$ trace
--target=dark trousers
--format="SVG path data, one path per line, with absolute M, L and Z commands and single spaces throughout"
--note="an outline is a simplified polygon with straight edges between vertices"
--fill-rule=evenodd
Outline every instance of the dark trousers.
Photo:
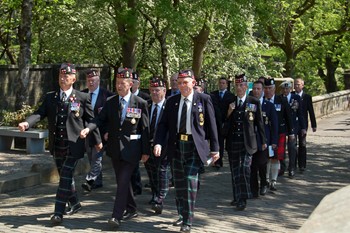
M 79 159 L 68 155 L 64 157 L 54 157 L 57 169 L 60 177 L 59 184 L 56 195 L 55 208 L 54 214 L 62 216 L 65 210 L 66 205 L 67 201 L 70 206 L 78 205 L 79 201 L 75 187 L 75 183 L 73 177 L 74 171 Z
M 299 168 L 306 168 L 307 152 L 306 145 L 306 134 L 302 136 L 300 131 L 296 140 L 296 143 L 298 139 L 298 148 L 296 158 L 297 163 Z
M 224 143 L 225 141 L 225 137 L 219 133 L 218 135 L 219 147 L 219 152 L 220 158 L 214 163 L 220 165 L 222 168 L 223 164 L 224 149 L 225 147 Z
M 112 217 L 121 220 L 125 210 L 132 212 L 136 211 L 136 202 L 135 202 L 132 188 L 130 180 L 136 165 L 122 160 L 112 158 L 112 163 L 114 170 L 116 178 L 117 187 Z
M 296 139 L 291 141 L 288 138 L 288 160 L 289 158 L 288 165 L 288 171 L 294 171 L 296 167 L 296 160 L 297 150 L 296 143 Z M 296 138 L 296 135 L 295 136 Z
M 251 175 L 251 180 L 250 178 L 251 184 L 251 191 L 253 195 L 254 196 L 258 196 L 259 186 L 259 177 L 260 179 L 260 187 L 266 186 L 267 185 L 266 176 L 267 169 L 268 155 L 268 150 L 266 149 L 266 150 L 257 152 L 252 156 Z
M 141 175 L 140 171 L 139 164 L 137 164 L 136 167 L 135 167 L 131 177 L 131 182 L 133 190 L 133 192 L 140 194 L 142 193 L 142 188 Z
M 173 159 L 173 168 L 174 174 L 173 174 L 175 189 L 175 196 L 178 213 L 183 219 L 183 223 L 191 226 L 192 224 L 194 213 L 194 209 L 197 195 L 198 181 L 198 173 L 199 169 L 202 165 L 202 162 L 200 158 L 196 149 L 193 141 L 178 141 L 178 148 L 175 155 Z

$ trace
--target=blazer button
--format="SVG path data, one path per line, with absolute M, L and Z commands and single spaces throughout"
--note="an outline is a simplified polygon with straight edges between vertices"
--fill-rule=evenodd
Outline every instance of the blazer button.
M 120 129 L 119 127 L 119 131 L 122 131 L 121 127 Z

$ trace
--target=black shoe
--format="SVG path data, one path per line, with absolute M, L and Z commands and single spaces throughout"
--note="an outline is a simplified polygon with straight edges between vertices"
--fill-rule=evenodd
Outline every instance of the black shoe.
M 254 199 L 258 199 L 259 198 L 259 194 L 258 193 L 254 193 L 253 195 L 252 193 L 252 198 Z
M 236 201 L 235 199 L 231 201 L 230 205 L 232 206 L 236 206 L 238 202 L 237 203 L 237 199 Z
M 279 177 L 284 175 L 284 171 L 280 170 L 278 174 L 278 178 Z
M 183 224 L 183 220 L 184 219 L 180 218 L 174 222 L 173 225 L 174 226 L 181 226 Z
M 124 212 L 122 219 L 124 220 L 128 220 L 134 218 L 136 218 L 138 215 L 137 211 L 135 209 L 133 212 L 127 211 Z
M 82 209 L 82 207 L 80 203 L 79 203 L 71 207 L 69 207 L 67 208 L 64 214 L 67 215 L 72 215 L 76 213 L 80 210 Z
M 305 170 L 305 167 L 300 167 L 299 170 L 302 174 Z
M 149 183 L 147 183 L 143 186 L 146 188 L 151 188 L 151 184 Z
M 120 222 L 121 221 L 115 218 L 110 218 L 108 221 L 108 225 L 112 227 L 113 228 L 119 228 L 121 224 Z
M 190 232 L 191 230 L 191 226 L 185 224 L 181 226 L 180 231 L 181 232 Z
M 86 191 L 91 192 L 92 188 L 92 186 L 87 182 L 82 184 L 82 188 Z
M 136 190 L 134 191 L 133 192 L 134 197 L 135 196 L 140 195 L 142 194 L 142 190 Z
M 277 191 L 276 186 L 276 181 L 272 181 L 270 185 L 270 190 L 273 191 Z
M 152 210 L 156 211 L 155 212 L 155 214 L 161 214 L 163 209 L 163 205 L 162 204 L 154 203 L 152 206 Z
M 294 178 L 295 174 L 295 172 L 293 170 L 291 172 L 290 170 L 288 174 L 289 178 L 293 179 L 291 178 Z
M 62 216 L 57 215 L 53 215 L 50 220 L 53 225 L 57 225 L 61 224 L 63 220 Z
M 243 211 L 246 207 L 246 200 L 242 199 L 240 199 L 237 204 L 236 208 L 238 209 L 236 210 Z
M 91 189 L 96 189 L 104 187 L 103 186 L 103 184 L 93 184 L 91 187 Z
M 266 194 L 267 190 L 267 185 L 266 185 L 260 188 L 260 195 L 264 196 Z

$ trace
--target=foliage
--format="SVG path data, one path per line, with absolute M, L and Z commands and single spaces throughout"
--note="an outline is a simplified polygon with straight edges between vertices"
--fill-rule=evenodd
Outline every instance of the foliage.
M 0 121 L 1 119 L 0 125 L 17 127 L 19 123 L 24 121 L 26 117 L 27 117 L 32 114 L 37 107 L 33 107 L 29 105 L 23 105 L 22 109 L 14 112 L 9 111 L 5 110 L 1 110 L 0 113 Z M 44 121 L 41 121 L 34 126 L 34 128 L 42 129 L 46 129 L 47 127 L 47 120 L 42 120 Z

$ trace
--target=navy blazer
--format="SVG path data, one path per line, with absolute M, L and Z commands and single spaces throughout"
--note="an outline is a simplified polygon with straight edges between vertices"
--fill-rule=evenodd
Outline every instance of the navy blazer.
M 278 125 L 279 123 L 278 129 L 279 127 L 278 132 L 279 134 L 286 133 L 287 135 L 291 135 L 294 134 L 294 130 L 293 127 L 291 114 L 289 105 L 287 99 L 281 95 L 275 95 L 274 100 L 275 110 L 276 108 L 278 119 Z
M 212 152 L 219 152 L 219 147 L 214 109 L 209 95 L 200 93 L 194 92 L 191 113 L 191 128 L 193 140 L 197 151 L 203 163 L 206 163 L 208 155 Z M 154 141 L 154 145 L 158 144 L 162 145 L 167 144 L 167 155 L 170 160 L 176 153 L 178 138 L 178 131 L 177 127 L 179 106 L 181 98 L 180 93 L 167 99 L 164 111 L 161 119 L 158 124 Z M 204 119 L 204 124 L 200 125 L 200 114 L 203 113 Z M 170 137 L 165 142 L 167 133 Z M 207 139 L 209 136 L 210 146 Z
M 298 132 L 302 129 L 306 129 L 306 125 L 303 114 L 302 113 L 302 108 L 300 96 L 296 94 L 292 93 L 291 92 L 291 97 L 289 103 L 290 108 L 291 112 L 292 121 L 294 130 L 294 134 L 298 134 Z
M 98 95 L 96 101 L 93 111 L 94 111 L 94 116 L 98 116 L 104 105 L 107 100 L 108 97 L 115 95 L 114 93 L 102 87 L 100 87 Z M 106 128 L 101 127 L 101 128 L 96 129 L 97 133 L 100 134 L 103 144 L 106 144 L 106 142 L 104 139 L 104 135 L 107 131 Z M 96 145 L 96 141 L 93 139 L 95 138 L 90 135 L 88 136 L 89 140 L 89 146 L 93 146 Z M 89 89 L 87 88 L 83 90 L 82 91 L 82 92 L 87 93 L 89 93 Z
M 265 99 L 264 98 L 261 106 L 262 110 L 263 122 L 265 131 L 266 141 L 267 145 L 278 144 L 278 120 L 277 113 L 273 104 Z M 259 136 L 258 139 L 258 144 L 259 150 L 262 150 L 261 145 L 261 140 Z
M 84 157 L 85 149 L 85 139 L 80 139 L 80 131 L 85 128 L 85 124 L 91 120 L 94 116 L 89 95 L 73 89 L 72 93 L 68 98 L 75 96 L 75 102 L 80 103 L 79 112 L 72 112 L 69 106 L 68 109 L 68 115 L 66 123 L 67 134 L 69 147 L 70 152 L 73 157 L 80 158 Z M 43 102 L 38 109 L 30 116 L 25 120 L 29 123 L 29 127 L 31 127 L 38 122 L 46 117 L 47 117 L 48 121 L 49 139 L 49 149 L 52 156 L 54 152 L 54 144 L 55 138 L 56 124 L 58 109 L 58 104 L 60 100 L 60 90 L 56 91 L 50 92 L 47 93 Z M 94 139 L 97 143 L 97 144 L 101 143 L 101 137 L 97 134 L 93 134 L 95 138 Z
M 246 109 L 243 118 L 243 127 L 244 143 L 246 151 L 251 155 L 257 152 L 258 146 L 257 137 L 261 138 L 261 144 L 266 144 L 266 140 L 264 127 L 263 123 L 262 116 L 260 101 L 256 98 L 252 96 L 247 95 L 244 104 L 243 102 L 243 107 L 245 110 L 248 104 L 252 104 L 256 106 L 255 112 L 252 112 L 253 116 L 252 120 L 250 114 Z M 226 143 L 226 147 L 227 151 L 232 151 L 233 147 L 234 139 L 234 118 L 233 116 L 235 111 L 237 111 L 237 105 L 227 120 L 225 125 L 228 127 L 228 133 Z M 232 102 L 238 104 L 237 100 L 237 96 L 235 96 Z
M 305 123 L 306 130 L 308 127 L 308 123 L 309 117 L 310 115 L 311 127 L 312 128 L 317 128 L 317 125 L 314 110 L 312 101 L 312 97 L 308 94 L 303 91 L 303 92 L 301 96 L 301 105 L 302 113 Z M 296 92 L 291 92 L 294 93 Z
M 111 96 L 106 102 L 99 115 L 91 121 L 91 122 L 87 127 L 92 130 L 102 126 L 107 128 L 108 136 L 106 154 L 114 159 L 118 159 L 126 161 L 133 164 L 137 164 L 143 154 L 150 155 L 149 130 L 149 118 L 147 102 L 141 98 L 131 93 L 130 99 L 128 104 L 128 108 L 141 109 L 141 117 L 139 118 L 127 117 L 126 115 L 122 124 L 120 123 L 119 110 L 118 108 L 119 104 L 119 95 Z

